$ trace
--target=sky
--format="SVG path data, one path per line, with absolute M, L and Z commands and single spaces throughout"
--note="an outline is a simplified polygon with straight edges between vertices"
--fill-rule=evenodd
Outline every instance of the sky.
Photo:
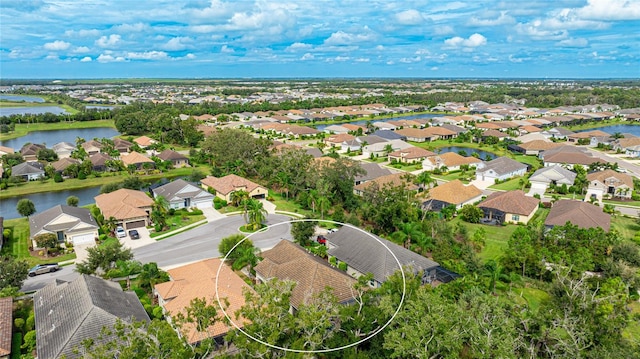
M 405 0 L 298 0 L 294 1 L 202 0 L 0 0 L 0 79 L 19 78 L 294 78 L 302 77 L 521 78 L 640 78 L 640 0 L 471 0 L 467 1 Z

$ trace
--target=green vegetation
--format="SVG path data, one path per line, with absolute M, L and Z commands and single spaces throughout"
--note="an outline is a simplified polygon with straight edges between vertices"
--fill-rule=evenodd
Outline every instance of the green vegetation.
M 63 130 L 70 129 L 94 128 L 101 127 L 108 127 L 115 128 L 114 121 L 112 120 L 96 120 L 92 121 L 80 121 L 66 122 L 44 123 L 20 123 L 15 125 L 15 131 L 8 133 L 0 133 L 0 140 L 7 140 L 24 136 L 30 132 L 35 131 Z
M 21 218 L 17 219 L 9 219 L 4 221 L 4 228 L 11 229 L 12 234 L 10 238 L 5 238 L 5 243 L 2 249 L 2 254 L 11 256 L 17 259 L 24 260 L 31 266 L 38 264 L 43 264 L 52 262 L 53 258 L 40 258 L 32 256 L 29 250 L 32 245 L 29 239 L 29 223 L 27 218 Z M 54 257 L 56 262 L 61 262 L 77 258 L 76 257 L 75 253 L 68 253 Z
M 513 178 L 501 183 L 492 185 L 489 188 L 491 189 L 503 191 L 522 190 L 523 185 L 522 184 L 520 180 L 524 178 L 520 177 L 515 177 L 517 178 Z
M 150 233 L 150 237 L 153 238 L 160 236 L 169 232 L 175 231 L 190 225 L 203 220 L 207 217 L 201 214 L 192 215 L 184 211 L 177 212 L 173 215 L 169 215 L 166 220 L 167 226 L 168 227 L 166 230 L 155 232 Z
M 640 225 L 636 219 L 622 216 L 612 216 L 611 221 L 611 229 L 615 230 L 619 233 L 621 237 L 625 239 L 630 240 L 640 231 Z
M 546 292 L 542 290 L 534 288 L 528 287 L 522 288 L 514 288 L 513 291 L 514 293 L 525 300 L 532 312 L 537 313 L 541 305 L 546 301 L 550 300 L 550 295 Z

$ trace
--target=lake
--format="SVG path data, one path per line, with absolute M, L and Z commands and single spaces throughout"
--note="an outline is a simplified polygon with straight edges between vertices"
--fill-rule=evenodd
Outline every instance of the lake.
M 640 125 L 618 124 L 620 125 L 612 125 L 576 131 L 574 132 L 585 132 L 589 131 L 598 130 L 603 131 L 610 134 L 613 134 L 617 132 L 622 133 L 628 133 L 640 137 Z
M 95 203 L 94 197 L 99 194 L 101 186 L 97 186 L 83 189 L 38 193 L 17 197 L 4 198 L 0 200 L 0 212 L 5 219 L 11 219 L 23 217 L 16 211 L 16 206 L 19 200 L 25 198 L 30 199 L 35 205 L 37 212 L 35 213 L 39 213 L 58 205 L 66 205 L 66 199 L 70 196 L 77 196 L 79 199 L 79 206 L 82 206 Z M 64 186 L 64 181 L 59 185 Z
M 467 153 L 463 156 L 472 156 L 473 153 L 477 153 L 480 159 L 485 160 L 488 158 L 490 159 L 494 159 L 498 156 L 490 152 L 482 150 L 471 148 L 455 146 L 447 146 L 434 150 L 435 153 L 440 153 L 452 152 L 459 153 L 463 151 Z
M 115 108 L 115 106 L 101 105 L 89 105 L 85 106 L 86 109 L 90 109 L 105 110 L 111 110 Z
M 46 101 L 42 98 L 38 97 L 27 96 L 8 94 L 10 95 L 0 95 L 0 100 L 14 101 L 18 102 L 19 101 L 29 102 L 40 103 L 42 103 Z
M 403 120 L 424 119 L 429 119 L 437 117 L 441 117 L 446 116 L 441 114 L 421 114 L 417 115 L 411 115 L 395 117 L 391 118 L 377 119 L 373 120 L 369 119 L 351 122 L 344 122 L 357 125 L 365 126 L 368 121 L 375 122 L 383 122 Z M 317 130 L 322 131 L 328 126 L 333 125 L 339 125 L 342 123 L 330 123 L 332 124 L 316 125 L 315 127 Z
M 71 129 L 63 130 L 37 131 L 29 132 L 27 135 L 13 139 L 2 141 L 0 141 L 0 145 L 12 148 L 18 150 L 26 143 L 46 144 L 50 148 L 55 144 L 61 142 L 68 142 L 75 145 L 76 138 L 79 137 L 89 140 L 95 138 L 111 138 L 120 134 L 118 131 L 113 128 L 107 127 L 99 127 L 97 128 Z
M 37 106 L 35 107 L 4 107 L 0 108 L 0 117 L 21 114 L 37 114 L 52 113 L 57 115 L 62 114 L 68 114 L 64 108 L 57 106 Z

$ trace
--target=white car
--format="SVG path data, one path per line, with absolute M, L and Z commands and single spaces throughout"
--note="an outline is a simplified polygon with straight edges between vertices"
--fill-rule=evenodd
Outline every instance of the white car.
M 118 238 L 123 238 L 127 236 L 126 232 L 123 227 L 119 226 L 118 226 L 115 231 L 117 239 Z

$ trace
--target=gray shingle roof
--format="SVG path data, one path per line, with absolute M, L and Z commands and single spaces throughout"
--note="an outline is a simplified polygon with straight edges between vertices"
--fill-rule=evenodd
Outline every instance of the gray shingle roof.
M 64 355 L 68 358 L 75 358 L 82 356 L 74 353 L 73 348 L 81 348 L 81 342 L 86 339 L 98 339 L 101 329 L 105 326 L 113 326 L 118 317 L 126 322 L 137 321 L 144 321 L 149 322 L 149 317 L 134 292 L 123 292 L 118 283 L 108 281 L 92 276 L 82 275 L 71 282 L 57 281 L 46 286 L 34 295 L 34 304 L 38 359 L 58 358 Z
M 566 183 L 566 184 L 570 185 L 574 183 L 576 177 L 576 173 L 566 169 L 559 165 L 553 165 L 555 166 L 543 167 L 539 169 L 533 173 L 529 180 L 534 181 L 549 183 L 553 181 L 560 184 Z
M 485 167 L 476 171 L 481 173 L 485 172 L 491 169 L 499 175 L 508 174 L 522 169 L 526 169 L 527 165 L 512 159 L 505 157 L 499 157 L 486 163 Z
M 393 174 L 390 170 L 382 167 L 376 163 L 360 162 L 360 166 L 365 170 L 365 174 L 355 176 L 354 180 L 356 183 L 369 181 L 386 175 Z
M 610 227 L 611 216 L 603 212 L 602 208 L 586 202 L 562 199 L 554 203 L 545 221 L 545 226 L 561 226 L 569 222 L 581 228 L 595 228 L 599 227 L 608 232 Z
M 205 191 L 201 188 L 193 184 L 181 179 L 179 179 L 159 187 L 153 189 L 154 196 L 162 196 L 166 198 L 169 202 L 179 199 L 189 198 L 193 198 L 197 196 L 204 197 L 210 197 L 211 200 L 213 200 L 213 195 Z
M 375 280 L 381 283 L 398 270 L 399 270 L 398 264 L 393 256 L 391 252 L 396 256 L 403 267 L 413 267 L 413 271 L 421 271 L 427 269 L 439 267 L 438 263 L 384 239 L 374 236 L 380 241 L 389 248 L 389 250 L 369 235 L 354 227 L 346 225 L 336 232 L 326 236 L 330 244 L 329 254 L 346 263 L 351 267 L 363 274 L 372 273 Z
M 33 215 L 29 217 L 30 233 L 33 236 L 42 230 L 53 232 L 62 231 L 66 231 L 73 228 L 82 222 L 97 228 L 98 227 L 94 219 L 91 215 L 89 209 L 68 206 L 64 205 L 57 205 L 41 213 Z M 51 225 L 49 223 L 61 215 L 66 214 L 77 219 L 68 222 Z
M 37 162 L 24 162 L 12 167 L 11 176 L 23 176 L 31 174 L 44 174 L 44 166 Z

